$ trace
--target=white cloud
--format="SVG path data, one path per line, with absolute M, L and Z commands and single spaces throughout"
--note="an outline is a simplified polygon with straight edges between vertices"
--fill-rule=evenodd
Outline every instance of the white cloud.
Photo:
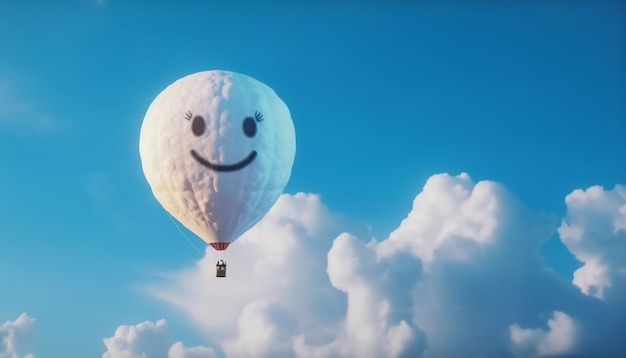
M 547 322 L 548 328 L 544 330 L 540 328 L 534 329 L 525 329 L 516 324 L 510 326 L 510 338 L 512 343 L 513 349 L 517 356 L 524 357 L 538 357 L 559 355 L 569 353 L 575 348 L 576 333 L 577 329 L 575 321 L 564 312 L 555 311 L 552 318 Z
M 585 294 L 608 300 L 612 295 L 613 299 L 623 300 L 626 292 L 626 186 L 616 185 L 613 190 L 605 190 L 599 186 L 593 186 L 585 190 L 575 190 L 566 197 L 567 215 L 558 230 L 562 241 L 583 265 L 574 274 L 573 283 L 581 289 Z
M 316 356 L 321 357 L 332 356 L 387 357 L 416 356 L 423 348 L 421 333 L 413 324 L 411 319 L 410 308 L 398 293 L 411 286 L 420 275 L 420 265 L 414 260 L 408 260 L 394 268 L 395 272 L 386 267 L 388 262 L 378 262 L 373 251 L 354 236 L 345 233 L 336 238 L 328 255 L 328 275 L 333 286 L 347 295 L 347 310 L 345 318 L 335 333 L 335 339 L 329 343 L 320 345 L 306 343 L 307 333 L 300 334 L 295 341 L 298 355 L 305 357 Z M 401 272 L 402 279 L 400 281 L 396 275 Z
M 438 175 L 431 177 L 427 182 L 422 193 L 415 198 L 412 210 L 397 229 L 391 233 L 389 239 L 381 243 L 377 252 L 385 258 L 398 252 L 408 251 L 420 259 L 428 272 L 436 259 L 445 259 L 442 255 L 450 259 L 464 261 L 471 260 L 481 247 L 486 247 L 498 239 L 496 231 L 498 228 L 500 215 L 505 205 L 504 189 L 494 182 L 483 181 L 475 185 L 465 172 L 458 176 Z
M 195 347 L 187 348 L 180 342 L 173 342 L 168 329 L 166 321 L 162 319 L 155 322 L 146 321 L 135 325 L 123 325 L 117 328 L 113 337 L 110 337 L 103 340 L 107 350 L 102 357 L 105 358 L 211 358 L 215 357 L 213 349 L 206 347 Z
M 17 358 L 21 357 L 18 353 L 26 347 L 31 344 L 34 337 L 34 330 L 35 320 L 27 315 L 26 313 L 22 313 L 15 321 L 7 321 L 0 325 L 0 358 Z M 24 358 L 35 358 L 31 353 L 21 356 Z
M 148 286 L 150 292 L 183 311 L 215 344 L 216 355 L 274 357 L 288 356 L 317 357 L 372 356 L 407 357 L 504 357 L 523 351 L 542 355 L 567 351 L 576 336 L 576 353 L 607 356 L 626 353 L 620 337 L 626 326 L 626 318 L 618 307 L 626 306 L 623 296 L 614 299 L 622 305 L 611 306 L 583 294 L 573 285 L 550 271 L 539 255 L 539 247 L 556 231 L 557 222 L 531 212 L 500 184 L 488 181 L 474 183 L 466 173 L 456 176 L 442 174 L 431 177 L 414 201 L 412 211 L 384 241 L 373 240 L 364 225 L 352 222 L 328 210 L 318 196 L 305 194 L 283 195 L 264 219 L 231 246 L 227 279 L 214 278 L 215 253 L 209 249 L 204 258 L 188 269 L 168 274 L 164 282 Z M 538 327 L 546 322 L 545 315 L 555 312 L 547 328 L 534 330 L 520 327 Z M 613 255 L 610 268 L 626 261 L 626 255 Z M 623 210 L 614 207 L 607 212 Z
M 187 348 L 184 346 L 182 342 L 177 342 L 172 345 L 168 351 L 168 358 L 215 358 L 215 353 L 213 349 L 208 347 L 199 346 Z
M 236 338 L 224 342 L 224 349 L 228 356 L 237 357 L 284 357 L 293 356 L 293 350 L 291 342 L 291 335 L 295 327 L 295 319 L 290 313 L 275 302 L 271 302 L 260 299 L 252 302 L 244 307 L 239 319 L 238 330 Z

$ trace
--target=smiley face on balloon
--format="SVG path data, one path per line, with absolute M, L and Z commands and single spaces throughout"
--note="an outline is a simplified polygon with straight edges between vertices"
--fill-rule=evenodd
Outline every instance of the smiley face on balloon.
M 139 148 L 143 171 L 155 197 L 167 211 L 189 229 L 218 250 L 225 248 L 264 216 L 282 193 L 290 177 L 295 155 L 295 131 L 288 107 L 271 88 L 250 76 L 228 71 L 205 71 L 186 76 L 172 83 L 156 96 L 147 111 L 141 128 Z
M 254 149 L 245 159 L 233 164 L 216 164 L 209 161 L 203 157 L 194 150 L 191 150 L 191 155 L 200 163 L 210 169 L 217 171 L 234 171 L 239 170 L 245 167 L 249 164 L 256 158 L 257 153 Z M 255 112 L 254 117 L 247 116 L 243 121 L 243 131 L 247 137 L 253 138 L 256 134 L 257 128 L 256 122 L 259 122 L 263 120 L 262 114 L 259 112 Z M 191 124 L 192 132 L 199 137 L 203 135 L 206 127 L 204 118 L 201 116 L 194 116 L 189 110 L 186 115 L 186 119 L 191 120 L 192 126 Z

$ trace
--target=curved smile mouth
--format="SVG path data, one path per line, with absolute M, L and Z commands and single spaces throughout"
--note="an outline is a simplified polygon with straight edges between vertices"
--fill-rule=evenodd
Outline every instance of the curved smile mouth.
M 216 164 L 212 163 L 201 156 L 194 150 L 191 150 L 191 154 L 197 161 L 203 165 L 208 168 L 216 171 L 227 172 L 236 171 L 242 169 L 251 163 L 255 159 L 257 155 L 257 151 L 252 151 L 246 158 L 236 163 L 228 165 Z

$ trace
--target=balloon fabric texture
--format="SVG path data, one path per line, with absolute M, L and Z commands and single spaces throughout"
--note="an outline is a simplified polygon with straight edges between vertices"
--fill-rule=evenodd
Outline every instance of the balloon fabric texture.
M 270 87 L 249 76 L 227 71 L 205 71 L 189 75 L 174 82 L 161 92 L 149 106 L 141 128 L 139 148 L 143 171 L 155 197 L 163 208 L 190 230 L 216 249 L 223 250 L 264 216 L 282 193 L 290 177 L 295 155 L 296 140 L 294 127 L 288 107 Z

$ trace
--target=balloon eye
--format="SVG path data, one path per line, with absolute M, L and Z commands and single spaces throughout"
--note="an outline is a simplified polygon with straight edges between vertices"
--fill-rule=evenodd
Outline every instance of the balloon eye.
M 192 125 L 192 131 L 196 136 L 200 136 L 204 133 L 205 129 L 205 124 L 204 120 L 202 116 L 197 116 L 193 118 Z
M 255 136 L 257 129 L 257 127 L 255 119 L 251 117 L 246 117 L 243 122 L 243 130 L 245 135 L 250 138 Z

